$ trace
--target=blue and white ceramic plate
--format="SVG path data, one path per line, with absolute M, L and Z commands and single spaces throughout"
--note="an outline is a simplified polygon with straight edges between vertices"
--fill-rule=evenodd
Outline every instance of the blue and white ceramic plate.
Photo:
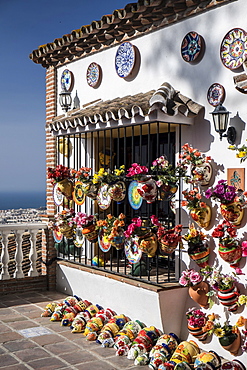
M 139 183 L 135 180 L 131 182 L 128 189 L 128 196 L 129 202 L 132 208 L 136 210 L 140 208 L 142 204 L 143 199 L 140 195 L 137 190 L 138 184 Z
M 123 42 L 119 47 L 116 53 L 115 61 L 115 65 L 116 71 L 119 77 L 125 78 L 129 76 L 134 68 L 136 55 L 135 54 L 135 49 L 133 45 L 129 42 Z
M 101 77 L 101 68 L 98 64 L 93 62 L 88 67 L 86 75 L 87 82 L 89 86 L 93 87 L 97 87 L 100 81 Z
M 72 91 L 74 83 L 74 76 L 72 72 L 67 69 L 66 69 L 62 72 L 61 79 L 61 87 L 63 91 L 68 91 L 68 92 Z

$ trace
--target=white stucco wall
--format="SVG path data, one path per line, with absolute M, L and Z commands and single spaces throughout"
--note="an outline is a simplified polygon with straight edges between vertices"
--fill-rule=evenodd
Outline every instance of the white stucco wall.
M 220 45 L 226 33 L 234 27 L 247 29 L 246 19 L 247 9 L 247 0 L 238 0 L 186 20 L 132 40 L 130 41 L 138 48 L 141 57 L 140 68 L 136 77 L 131 82 L 117 77 L 114 64 L 117 45 L 58 68 L 58 81 L 63 70 L 68 67 L 75 75 L 75 84 L 72 93 L 72 99 L 77 92 L 81 105 L 99 99 L 106 100 L 156 89 L 164 82 L 168 82 L 176 89 L 205 107 L 205 116 L 192 127 L 183 127 L 182 132 L 182 144 L 188 142 L 213 158 L 212 164 L 214 173 L 210 185 L 216 184 L 218 179 L 227 179 L 227 168 L 245 168 L 247 161 L 240 165 L 240 160 L 235 157 L 235 153 L 227 149 L 229 144 L 225 138 L 220 142 L 218 134 L 214 130 L 210 113 L 215 109 L 207 102 L 207 92 L 212 83 L 218 82 L 224 86 L 226 93 L 224 105 L 231 113 L 230 124 L 236 127 L 237 133 L 237 139 L 236 144 L 244 144 L 247 137 L 245 129 L 247 119 L 246 96 L 235 89 L 233 76 L 244 71 L 232 71 L 224 67 L 220 59 Z M 161 327 L 161 321 L 167 320 L 165 311 L 160 312 L 158 307 L 163 307 L 163 296 L 159 305 L 157 294 L 146 291 L 145 302 L 143 302 L 142 289 L 135 288 L 93 275 L 87 276 L 82 272 L 71 272 L 65 267 L 58 269 L 58 287 L 62 289 L 66 278 L 73 292 L 93 301 L 97 296 L 98 303 L 107 306 L 114 287 L 114 304 L 112 308 L 119 312 L 132 316 L 132 307 L 140 308 L 143 317 L 133 317 Z M 191 31 L 195 31 L 204 37 L 206 47 L 204 57 L 198 64 L 192 65 L 185 62 L 181 56 L 181 43 L 184 36 Z M 96 90 L 88 86 L 86 80 L 86 70 L 91 61 L 100 64 L 103 72 L 102 83 Z M 212 309 L 205 311 L 219 313 L 222 324 L 227 318 L 234 325 L 241 314 L 247 319 L 247 308 L 241 307 L 237 313 L 229 313 L 220 305 L 216 303 Z M 199 343 L 201 347 L 208 350 L 213 349 L 222 356 L 230 359 L 235 357 L 220 347 L 217 337 L 213 337 L 205 344 Z M 217 246 L 211 237 L 210 241 L 211 249 L 210 264 L 217 263 L 223 266 L 223 271 L 228 272 L 232 271 L 228 264 L 221 260 L 217 253 Z M 239 277 L 241 294 L 247 294 L 246 287 L 246 279 L 247 273 L 246 258 L 242 258 L 240 266 L 245 274 Z M 211 226 L 206 232 L 210 235 L 214 226 L 222 221 L 217 204 L 212 203 L 213 211 Z M 174 292 L 168 291 L 165 301 L 171 301 L 179 298 L 179 305 L 174 304 L 174 308 L 184 306 L 184 295 L 174 296 Z M 238 231 L 238 235 L 241 240 L 247 239 L 246 235 L 247 210 Z M 185 249 L 183 255 L 183 263 L 196 268 L 195 264 L 188 259 Z M 188 334 L 186 327 L 185 316 L 183 316 L 182 336 L 185 338 Z M 236 358 L 247 364 L 247 354 L 243 353 Z M 191 307 L 196 304 L 187 296 L 185 307 Z M 182 210 L 183 222 L 189 222 L 186 211 Z M 133 300 L 133 306 L 128 308 L 126 301 Z M 169 322 L 177 325 L 175 318 Z M 58 115 L 63 113 L 58 106 Z M 60 82 L 58 82 L 58 92 L 60 92 Z M 244 177 L 246 183 L 247 170 Z M 149 312 L 153 312 L 152 319 Z

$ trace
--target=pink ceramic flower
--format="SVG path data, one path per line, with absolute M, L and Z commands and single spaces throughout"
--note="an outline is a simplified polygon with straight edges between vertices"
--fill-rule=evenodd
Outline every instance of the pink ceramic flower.
M 194 285 L 202 281 L 202 278 L 198 272 L 196 272 L 192 271 L 190 274 L 190 280 L 193 285 Z
M 242 244 L 242 255 L 243 257 L 247 257 L 247 241 L 243 241 Z

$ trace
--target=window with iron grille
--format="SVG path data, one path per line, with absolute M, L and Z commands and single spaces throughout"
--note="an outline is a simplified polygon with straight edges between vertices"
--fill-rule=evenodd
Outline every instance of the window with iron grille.
M 105 127 L 101 130 L 88 129 L 83 132 L 57 136 L 57 162 L 77 170 L 83 166 L 92 168 L 92 173 L 103 167 L 112 170 L 124 165 L 127 170 L 134 162 L 149 168 L 157 157 L 165 155 L 171 164 L 175 165 L 175 156 L 176 134 L 180 142 L 181 131 L 176 132 L 176 125 L 155 122 L 125 126 Z M 57 245 L 59 257 L 81 264 L 92 266 L 93 257 L 101 258 L 102 266 L 93 266 L 93 268 L 106 270 L 114 274 L 125 275 L 132 279 L 136 279 L 158 285 L 175 281 L 175 252 L 171 255 L 160 254 L 158 248 L 154 257 L 150 258 L 144 252 L 138 264 L 131 263 L 126 256 L 124 248 L 120 250 L 112 247 L 109 252 L 103 253 L 97 243 L 91 244 L 86 239 L 82 249 L 74 248 L 73 245 L 68 246 L 64 241 Z M 109 212 L 117 217 L 120 213 L 126 214 L 126 224 L 128 225 L 134 217 L 140 217 L 144 220 L 149 220 L 151 215 L 155 215 L 169 228 L 174 227 L 175 217 L 172 200 L 163 200 L 158 197 L 155 202 L 149 204 L 144 200 L 140 208 L 135 209 L 129 204 L 128 189 L 131 179 L 125 178 L 127 190 L 125 199 L 119 204 L 112 200 L 110 207 L 104 210 L 98 207 L 97 202 L 85 197 L 85 202 L 79 206 L 73 202 L 64 202 L 63 207 L 73 207 L 76 212 L 80 211 L 89 214 L 98 214 L 99 219 L 104 219 Z

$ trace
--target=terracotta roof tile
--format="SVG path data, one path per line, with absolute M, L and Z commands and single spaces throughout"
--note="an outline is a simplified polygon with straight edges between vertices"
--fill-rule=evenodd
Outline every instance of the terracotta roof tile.
M 91 52 L 98 50 L 103 47 L 108 46 L 115 42 L 120 42 L 124 37 L 127 38 L 151 31 L 155 28 L 164 26 L 174 22 L 209 9 L 235 0 L 138 0 L 137 2 L 128 4 L 122 9 L 116 9 L 111 15 L 105 15 L 98 21 L 94 21 L 89 25 L 83 26 L 79 29 L 71 31 L 71 33 L 56 39 L 51 43 L 41 46 L 30 54 L 30 59 L 44 67 L 66 62 L 66 60 L 71 60 L 75 57 L 79 57 Z
M 204 107 L 193 101 L 174 89 L 170 84 L 166 82 L 157 90 L 152 90 L 145 93 L 139 93 L 135 95 L 130 95 L 120 98 L 120 97 L 110 100 L 104 101 L 100 101 L 95 104 L 88 106 L 83 109 L 68 112 L 67 116 L 64 115 L 54 118 L 52 122 L 48 125 L 50 130 L 56 132 L 60 130 L 64 130 L 73 129 L 80 126 L 82 127 L 91 124 L 103 123 L 105 124 L 110 121 L 117 121 L 126 118 L 130 120 L 137 116 L 146 117 L 148 120 L 148 116 L 154 112 L 161 111 L 169 116 L 175 116 L 180 113 L 184 116 L 194 118 Z

